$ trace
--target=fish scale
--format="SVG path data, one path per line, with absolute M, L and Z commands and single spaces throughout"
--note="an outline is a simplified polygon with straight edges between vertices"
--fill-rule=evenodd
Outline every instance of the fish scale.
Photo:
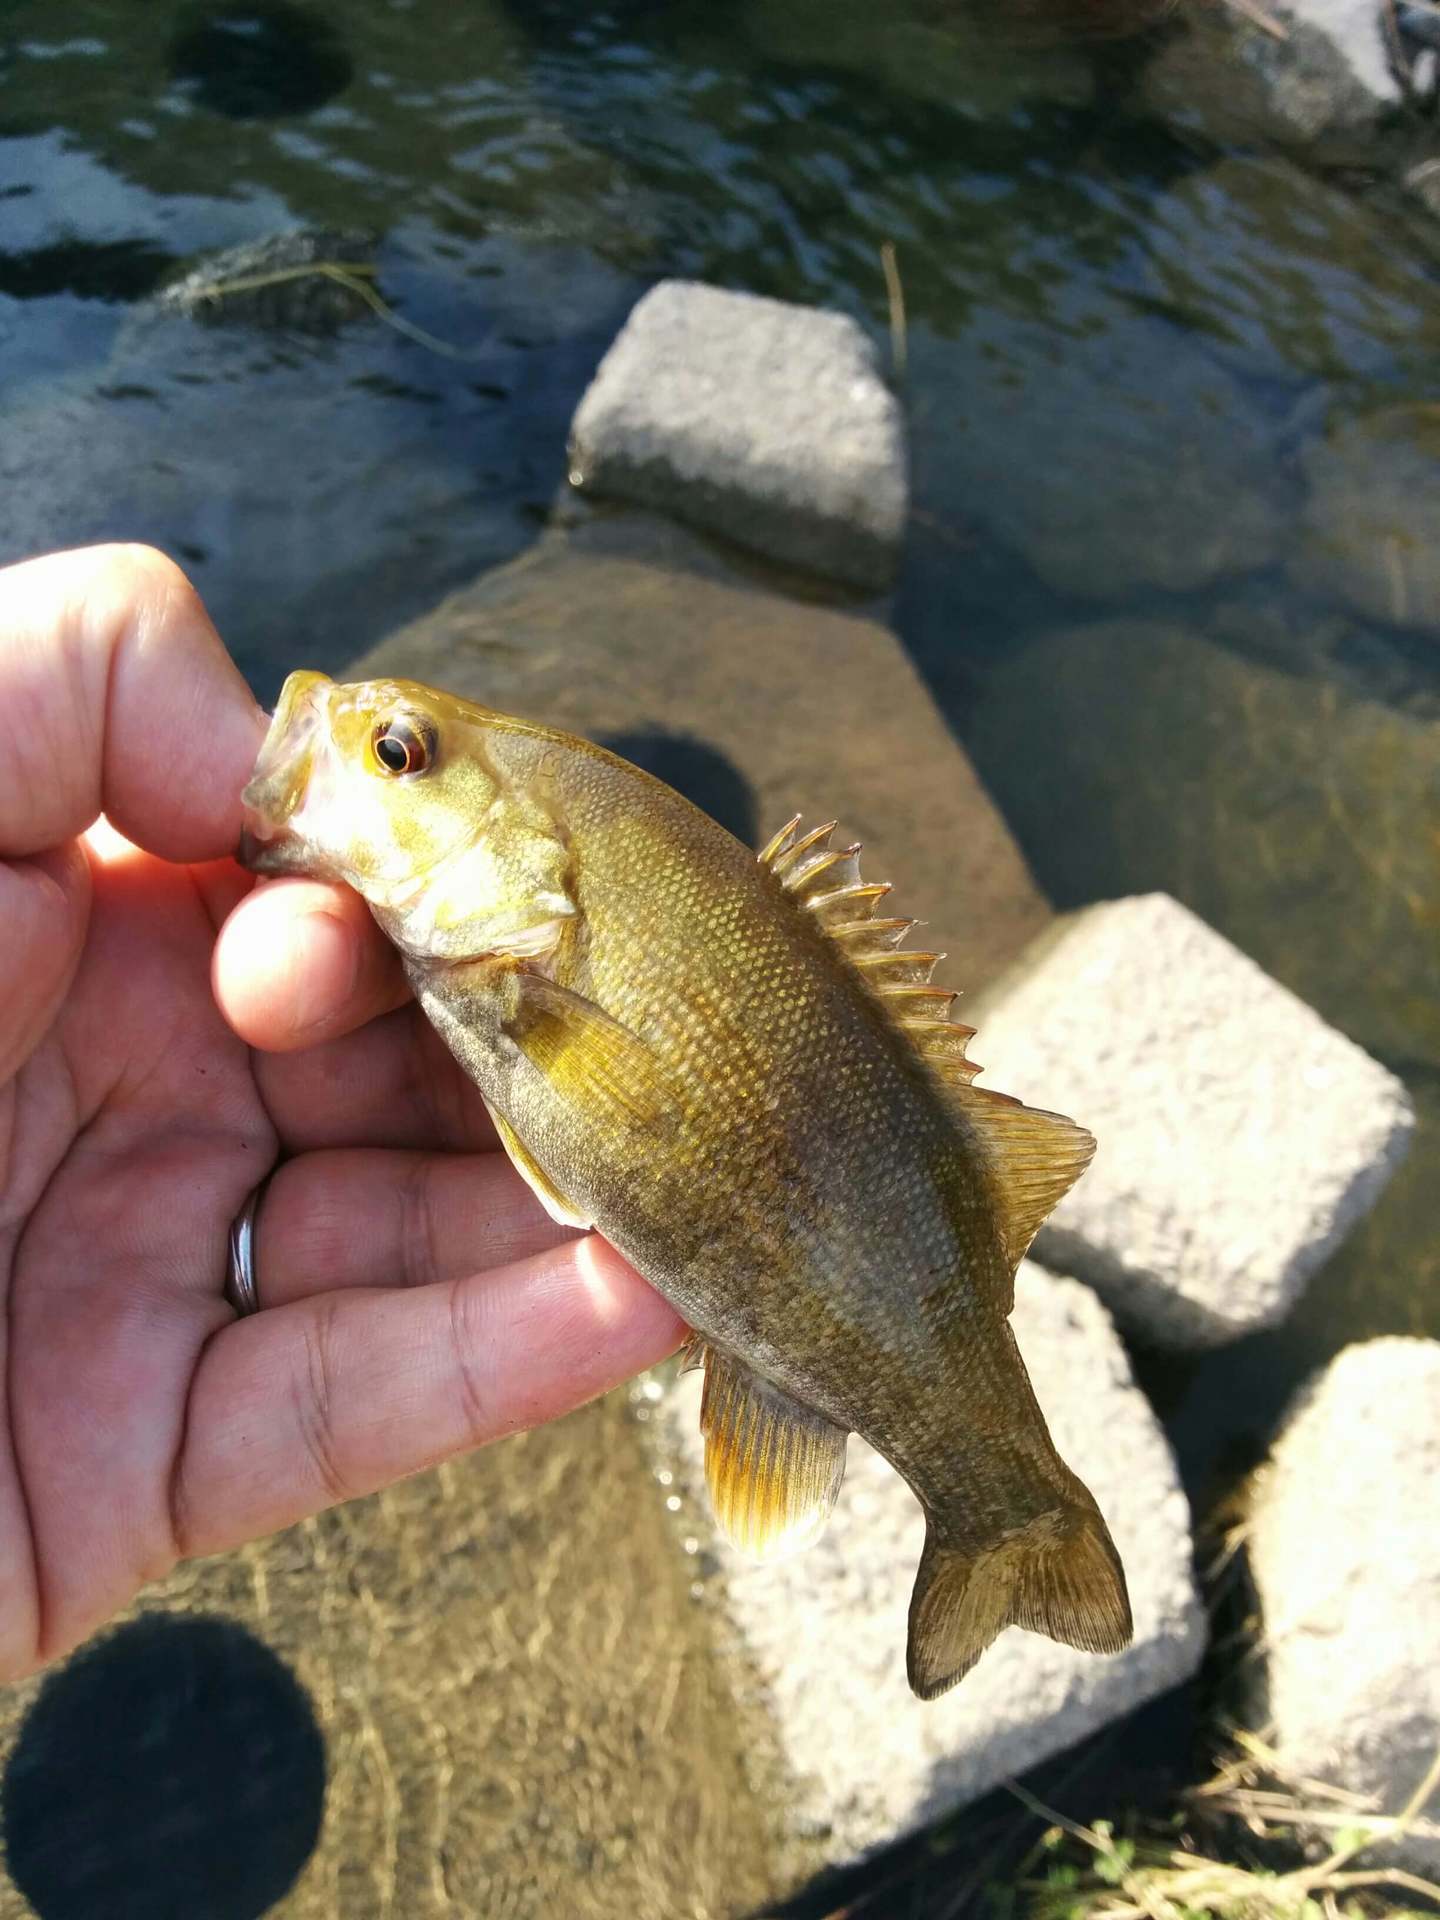
M 1094 1650 L 1118 1651 L 1131 1631 L 1122 1569 L 1095 1501 L 1054 1450 L 1008 1325 L 1014 1270 L 1044 1216 L 1086 1166 L 1094 1141 L 1073 1123 L 975 1085 L 967 1028 L 948 1019 L 955 994 L 929 980 L 937 957 L 902 948 L 911 922 L 876 915 L 890 889 L 861 878 L 858 848 L 831 848 L 832 826 L 786 825 L 758 858 L 669 787 L 594 744 L 399 680 L 336 687 L 317 674 L 290 677 L 246 794 L 248 860 L 261 872 L 303 872 L 355 886 L 397 947 L 419 1003 L 486 1098 L 510 1156 L 557 1219 L 598 1228 L 690 1322 L 689 1362 L 705 1367 L 706 1478 L 719 1524 L 740 1548 L 763 1555 L 800 1548 L 822 1530 L 842 1481 L 847 1434 L 858 1430 L 906 1476 L 928 1521 L 910 1616 L 909 1679 L 924 1698 L 953 1685 L 1008 1624 Z

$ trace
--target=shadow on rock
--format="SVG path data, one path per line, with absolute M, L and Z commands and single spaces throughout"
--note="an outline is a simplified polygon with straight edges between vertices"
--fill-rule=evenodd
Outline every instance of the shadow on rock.
M 639 730 L 605 735 L 600 743 L 680 792 L 743 843 L 754 848 L 758 843 L 760 827 L 754 791 L 742 772 L 723 752 L 692 736 Z
M 286 1892 L 310 1856 L 319 1834 L 325 1797 L 325 1748 L 309 1700 L 289 1669 L 262 1643 L 232 1621 L 149 1616 L 106 1636 L 45 1680 L 12 1750 L 3 1780 L 3 1838 L 9 1873 L 41 1920 L 156 1920 L 156 1915 L 205 1914 L 211 1920 L 255 1920 Z

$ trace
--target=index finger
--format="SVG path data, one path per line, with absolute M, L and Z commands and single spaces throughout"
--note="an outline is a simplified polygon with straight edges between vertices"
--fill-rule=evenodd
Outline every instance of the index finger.
M 199 861 L 232 853 L 241 828 L 240 790 L 249 776 L 267 723 L 183 571 L 154 548 L 120 545 L 62 552 L 0 570 L 0 705 L 7 719 L 5 779 L 0 784 L 0 857 L 22 857 L 52 848 L 86 830 L 103 811 L 129 840 L 170 861 Z

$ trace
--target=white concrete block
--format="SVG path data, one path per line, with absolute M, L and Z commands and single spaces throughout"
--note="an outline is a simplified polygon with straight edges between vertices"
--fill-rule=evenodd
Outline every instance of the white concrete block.
M 1214 1346 L 1284 1318 L 1313 1272 L 1377 1197 L 1407 1148 L 1414 1112 L 1399 1080 L 1180 904 L 1161 893 L 1109 902 L 1061 920 L 1043 934 L 969 1016 L 980 1028 L 970 1052 L 984 1065 L 979 1082 L 1068 1115 L 1092 1130 L 1099 1143 L 1094 1162 L 1036 1238 L 1035 1257 L 1094 1285 L 1123 1324 L 1156 1343 L 1182 1348 Z
M 1440 1752 L 1440 1528 L 1436 1524 L 1436 1491 L 1440 1484 L 1440 1341 L 1384 1337 L 1346 1349 L 1304 1393 L 1286 1423 L 1256 1490 L 1249 1547 L 1250 1563 L 1263 1608 L 1266 1689 L 1256 1708 L 1270 1728 L 1282 1762 L 1300 1776 L 1320 1779 L 1367 1798 L 1380 1815 L 1400 1813 Z M 1421 1811 L 1422 1825 L 1386 1850 L 1433 1879 L 1440 1871 L 1440 1793 L 1438 1788 Z
M 873 345 L 855 321 L 845 316 L 689 282 L 667 280 L 641 299 L 598 370 L 574 417 L 570 451 L 571 481 L 587 492 L 648 505 L 785 562 L 865 589 L 886 586 L 896 565 L 908 504 L 903 418 L 898 403 L 880 375 Z

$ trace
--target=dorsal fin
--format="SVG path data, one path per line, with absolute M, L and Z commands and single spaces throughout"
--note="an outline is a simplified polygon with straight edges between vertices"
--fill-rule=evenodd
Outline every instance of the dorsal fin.
M 798 814 L 767 845 L 757 857 L 804 908 L 814 914 L 946 1089 L 990 1167 L 1000 1225 L 1013 1270 L 1027 1250 L 1039 1227 L 1088 1165 L 1096 1144 L 1089 1132 L 1064 1116 L 1027 1107 L 1009 1095 L 971 1084 L 982 1068 L 965 1053 L 975 1030 L 948 1018 L 956 993 L 930 984 L 931 973 L 943 955 L 902 950 L 901 943 L 916 921 L 874 917 L 877 904 L 891 891 L 887 884 L 861 881 L 858 844 L 833 853 L 828 846 L 835 821 L 801 834 Z

